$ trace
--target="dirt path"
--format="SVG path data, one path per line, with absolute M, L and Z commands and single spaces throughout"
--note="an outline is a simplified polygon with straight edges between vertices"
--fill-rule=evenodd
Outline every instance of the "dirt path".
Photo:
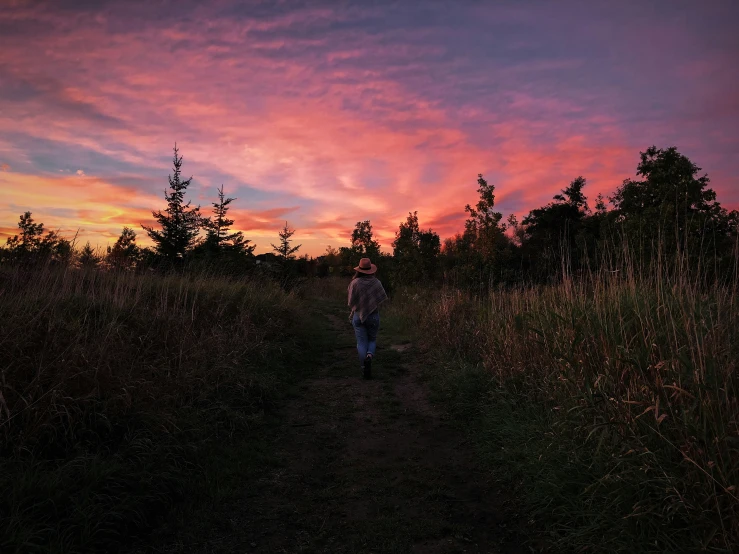
M 520 553 L 529 551 L 517 546 L 502 517 L 506 507 L 485 473 L 478 468 L 470 448 L 429 401 L 427 391 L 419 379 L 415 351 L 411 344 L 379 346 L 372 381 L 361 380 L 351 329 L 347 322 L 330 313 L 324 314 L 336 333 L 336 341 L 320 364 L 318 374 L 303 383 L 288 402 L 274 440 L 276 463 L 231 509 L 221 528 L 197 547 L 197 552 L 218 552 L 455 553 Z
M 286 410 L 284 427 L 276 440 L 280 465 L 247 494 L 234 526 L 246 541 L 246 552 L 412 552 L 425 553 L 480 552 L 524 552 L 505 541 L 507 533 L 499 515 L 503 512 L 502 499 L 493 491 L 486 474 L 479 471 L 462 437 L 443 422 L 417 376 L 412 345 L 392 345 L 378 350 L 374 380 L 364 381 L 360 377 L 351 329 L 342 319 L 326 314 L 338 337 L 318 376 L 305 383 Z

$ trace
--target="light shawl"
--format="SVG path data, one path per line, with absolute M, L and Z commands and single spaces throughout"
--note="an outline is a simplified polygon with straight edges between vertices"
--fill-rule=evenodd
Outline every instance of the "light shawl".
M 352 314 L 358 313 L 361 322 L 364 322 L 368 316 L 376 310 L 382 302 L 388 298 L 384 289 L 380 281 L 375 277 L 359 277 L 352 280 L 348 288 L 348 305 L 352 310 Z

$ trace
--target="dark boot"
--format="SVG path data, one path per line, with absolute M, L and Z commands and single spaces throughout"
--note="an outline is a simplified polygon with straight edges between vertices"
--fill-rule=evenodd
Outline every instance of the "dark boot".
M 364 364 L 364 368 L 363 373 L 364 379 L 371 379 L 371 374 L 372 356 L 368 354 L 365 359 Z

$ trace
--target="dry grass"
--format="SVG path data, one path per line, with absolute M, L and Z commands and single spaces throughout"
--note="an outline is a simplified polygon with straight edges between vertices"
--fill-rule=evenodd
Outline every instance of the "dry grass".
M 0 503 L 0 549 L 5 552 L 34 550 L 71 551 L 102 547 L 111 548 L 150 528 L 199 476 L 201 452 L 207 445 L 248 429 L 269 406 L 290 374 L 280 363 L 291 344 L 290 327 L 300 302 L 269 283 L 240 282 L 192 277 L 167 277 L 61 269 L 32 270 L 13 269 L 0 271 L 0 479 L 4 493 Z
M 641 278 L 605 273 L 553 286 L 494 292 L 482 299 L 454 290 L 409 292 L 396 303 L 415 317 L 430 345 L 439 346 L 458 361 L 447 364 L 443 380 L 460 389 L 466 386 L 477 391 L 457 395 L 459 401 L 477 404 L 479 414 L 488 410 L 489 439 L 506 416 L 490 404 L 506 399 L 519 418 L 526 419 L 526 405 L 542 415 L 539 426 L 512 440 L 532 441 L 524 456 L 540 458 L 529 462 L 528 487 L 547 484 L 547 494 L 539 494 L 534 503 L 566 548 L 594 551 L 655 552 L 693 551 L 735 552 L 739 547 L 739 376 L 739 301 L 736 282 L 705 288 L 681 278 Z M 467 369 L 471 364 L 483 369 L 488 381 Z M 474 374 L 474 386 L 459 383 Z M 553 474 L 559 482 L 544 483 Z

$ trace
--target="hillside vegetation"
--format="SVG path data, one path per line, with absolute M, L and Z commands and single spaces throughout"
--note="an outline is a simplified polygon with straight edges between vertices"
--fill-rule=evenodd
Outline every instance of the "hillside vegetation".
M 185 498 L 196 503 L 229 471 L 225 466 L 207 474 L 220 441 L 233 441 L 255 430 L 295 373 L 292 365 L 300 335 L 293 327 L 301 302 L 269 282 L 236 281 L 192 276 L 155 276 L 71 269 L 14 269 L 0 271 L 0 411 L 0 490 L 0 548 L 2 552 L 108 550 L 129 542 L 161 522 L 168 509 Z
M 554 285 L 495 291 L 478 297 L 455 289 L 409 289 L 397 298 L 393 309 L 417 327 L 435 361 L 427 365 L 432 384 L 460 420 L 471 426 L 478 450 L 493 470 L 517 488 L 537 520 L 564 551 L 625 552 L 736 552 L 739 547 L 739 376 L 739 299 L 736 282 L 704 288 L 680 276 L 624 277 L 606 272 Z

